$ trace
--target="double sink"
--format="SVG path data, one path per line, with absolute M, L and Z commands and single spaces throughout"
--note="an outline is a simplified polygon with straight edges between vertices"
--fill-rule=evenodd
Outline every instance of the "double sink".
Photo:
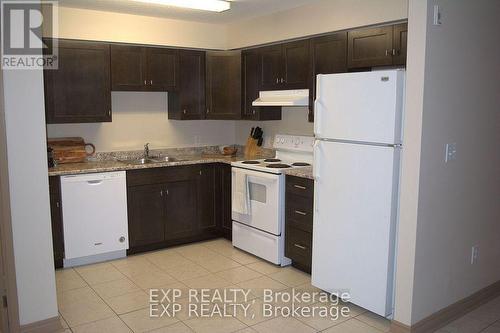
M 174 162 L 183 161 L 176 158 L 168 156 L 157 156 L 155 157 L 133 158 L 118 159 L 119 162 L 136 165 L 142 165 L 158 163 Z

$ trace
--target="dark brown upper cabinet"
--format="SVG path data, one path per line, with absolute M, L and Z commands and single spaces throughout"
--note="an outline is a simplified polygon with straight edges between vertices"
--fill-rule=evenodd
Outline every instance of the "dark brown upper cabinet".
M 314 101 L 316 97 L 316 78 L 318 74 L 330 74 L 347 72 L 347 32 L 340 32 L 311 39 L 311 57 L 312 71 L 313 75 L 311 84 L 312 90 L 310 94 L 310 107 L 309 120 L 311 123 L 314 119 Z
M 402 66 L 406 65 L 407 51 L 407 44 L 408 24 L 406 23 L 398 24 L 393 26 L 393 64 Z
M 206 119 L 241 119 L 241 51 L 214 51 L 212 52 L 207 52 L 206 79 Z
M 293 42 L 270 46 L 259 49 L 260 58 L 261 80 L 261 90 L 301 89 L 308 89 L 310 82 L 310 56 L 309 39 Z
M 256 48 L 251 50 L 244 50 L 241 55 L 241 73 L 242 79 L 241 94 L 242 98 L 241 99 L 242 119 L 253 120 L 281 120 L 281 107 L 256 107 L 252 105 L 253 101 L 258 98 L 260 90 L 264 90 L 261 87 L 261 53 Z
M 381 66 L 406 65 L 406 47 L 407 23 L 402 24 L 372 28 L 355 30 L 348 33 L 348 69 L 367 68 Z
M 168 115 L 169 119 L 184 120 L 204 119 L 205 115 L 205 52 L 201 51 L 179 50 L 179 57 L 178 84 L 178 89 L 168 93 Z
M 155 48 L 124 45 L 111 45 L 111 72 L 112 90 L 117 91 L 167 91 L 176 89 L 179 63 L 178 49 L 160 48 Z
M 46 120 L 47 124 L 66 123 L 77 123 L 108 122 L 112 121 L 111 110 L 110 59 L 110 48 L 108 44 L 92 42 L 59 40 L 59 68 L 55 70 L 48 69 L 44 71 L 45 104 L 46 112 Z M 51 39 L 45 42 L 51 43 Z

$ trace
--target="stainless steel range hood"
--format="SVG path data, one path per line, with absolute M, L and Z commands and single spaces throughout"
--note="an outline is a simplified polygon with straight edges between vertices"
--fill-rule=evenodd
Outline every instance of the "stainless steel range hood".
M 259 91 L 259 98 L 252 102 L 252 106 L 309 106 L 309 89 L 303 89 L 301 90 L 290 90 L 268 91 Z

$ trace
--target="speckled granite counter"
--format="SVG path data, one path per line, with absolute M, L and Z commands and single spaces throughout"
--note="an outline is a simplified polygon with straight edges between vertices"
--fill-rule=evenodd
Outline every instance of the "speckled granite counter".
M 314 179 L 313 174 L 313 168 L 311 167 L 304 167 L 302 168 L 297 168 L 286 170 L 285 173 L 287 175 L 293 176 L 310 179 Z
M 49 176 L 56 176 L 78 174 L 103 172 L 120 171 L 136 169 L 141 169 L 173 166 L 212 163 L 227 163 L 229 164 L 234 161 L 244 160 L 244 156 L 229 157 L 219 156 L 221 157 L 204 155 L 174 156 L 176 161 L 166 162 L 159 162 L 144 164 L 139 164 L 129 163 L 117 160 L 105 160 L 91 161 L 80 163 L 61 164 L 53 168 L 49 168 Z

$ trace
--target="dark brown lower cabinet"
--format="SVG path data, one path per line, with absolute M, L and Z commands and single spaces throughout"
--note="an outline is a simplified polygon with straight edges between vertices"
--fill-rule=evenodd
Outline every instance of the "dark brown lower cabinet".
M 221 164 L 216 169 L 216 212 L 217 224 L 220 234 L 224 237 L 230 240 L 232 239 L 232 206 L 231 208 L 232 200 L 232 182 L 231 165 Z
M 286 214 L 285 245 L 285 255 L 292 260 L 292 266 L 309 273 L 311 272 L 312 258 L 312 242 L 313 220 L 313 192 L 314 184 L 313 180 L 291 176 L 286 176 L 285 210 Z
M 127 171 L 128 202 L 129 234 L 130 244 L 129 254 L 218 237 L 221 235 L 218 223 L 221 210 L 219 206 L 224 202 L 219 199 L 218 193 L 220 178 L 220 164 L 200 164 L 195 165 L 137 170 Z M 225 196 L 223 200 L 228 200 Z
M 129 187 L 127 191 L 128 205 L 129 235 L 129 244 L 130 248 L 135 248 L 141 246 L 163 242 L 165 239 L 165 227 L 166 209 L 164 203 L 164 185 L 147 184 L 138 186 Z
M 63 235 L 62 216 L 62 212 L 60 188 L 60 178 L 56 176 L 50 176 L 49 179 L 50 207 L 51 211 L 51 222 L 52 230 L 53 248 L 54 262 L 55 268 L 63 268 L 64 250 L 64 240 Z

